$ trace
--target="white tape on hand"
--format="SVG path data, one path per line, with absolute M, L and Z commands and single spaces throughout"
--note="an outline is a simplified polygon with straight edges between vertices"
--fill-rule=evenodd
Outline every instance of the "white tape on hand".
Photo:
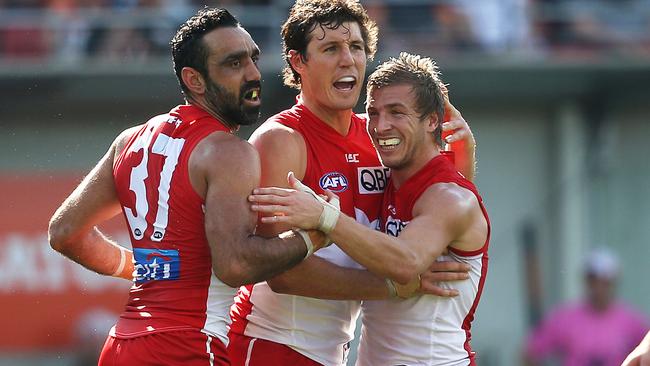
M 319 230 L 328 235 L 330 234 L 336 225 L 340 214 L 340 211 L 335 208 L 331 203 L 325 202 L 323 205 L 323 210 L 321 213 L 319 220 Z
M 317 194 L 309 187 L 305 185 L 299 180 L 295 178 L 295 181 L 292 185 L 296 190 L 308 193 L 323 205 L 323 210 L 319 218 L 319 225 L 318 229 L 327 235 L 329 235 L 336 225 L 340 212 L 340 203 L 338 198 L 333 198 L 330 203 Z

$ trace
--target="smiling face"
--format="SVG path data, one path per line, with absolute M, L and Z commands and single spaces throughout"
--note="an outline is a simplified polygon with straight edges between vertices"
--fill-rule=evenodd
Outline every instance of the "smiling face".
M 437 154 L 437 150 L 432 133 L 436 125 L 436 119 L 435 115 L 422 116 L 416 109 L 415 95 L 412 86 L 408 84 L 395 84 L 372 89 L 367 99 L 368 131 L 384 165 L 390 168 L 395 172 L 404 172 L 410 174 L 415 172 Z
M 204 97 L 206 104 L 229 123 L 234 124 L 248 125 L 257 122 L 260 114 L 261 100 L 261 75 L 257 66 L 257 61 L 259 57 L 259 49 L 248 33 L 242 27 L 226 27 L 214 30 L 204 36 L 203 41 L 209 51 L 206 64 L 208 72 Z
M 300 74 L 301 82 L 301 89 L 304 99 L 321 109 L 331 111 L 351 110 L 357 103 L 361 91 L 366 65 L 366 57 L 365 46 L 359 26 L 356 22 L 345 22 L 333 29 L 317 24 L 309 35 L 310 40 L 307 47 L 306 58 L 302 58 L 297 52 L 292 55 L 291 62 L 294 69 Z

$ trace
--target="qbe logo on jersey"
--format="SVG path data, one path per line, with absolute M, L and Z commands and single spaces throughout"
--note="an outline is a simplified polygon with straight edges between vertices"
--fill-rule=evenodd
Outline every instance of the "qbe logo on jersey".
M 337 193 L 345 191 L 348 187 L 348 181 L 346 177 L 342 174 L 337 172 L 331 172 L 327 173 L 320 178 L 319 183 L 320 187 L 324 190 L 328 190 L 332 192 Z
M 377 167 L 361 167 L 357 168 L 358 185 L 360 194 L 376 194 L 383 193 L 388 181 L 390 174 L 390 169 L 382 166 Z
M 133 253 L 135 261 L 135 282 L 138 284 L 154 280 L 175 280 L 179 278 L 180 272 L 180 260 L 178 250 L 163 250 L 135 248 Z
M 407 226 L 410 221 L 404 221 L 404 222 L 398 219 L 391 216 L 388 216 L 385 228 L 385 233 L 395 237 L 399 237 L 400 234 L 403 229 Z

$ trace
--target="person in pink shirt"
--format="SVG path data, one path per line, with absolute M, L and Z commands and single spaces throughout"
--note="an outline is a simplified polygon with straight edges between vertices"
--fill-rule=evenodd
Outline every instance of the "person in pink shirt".
M 645 337 L 639 345 L 630 353 L 621 366 L 650 366 L 650 330 Z
M 530 335 L 527 341 L 524 357 L 528 366 L 540 364 L 543 360 L 555 355 L 563 366 L 619 366 L 644 336 L 650 326 L 647 318 L 615 298 L 615 289 L 619 266 L 616 256 L 604 247 L 590 252 L 585 261 L 585 274 L 586 296 L 582 301 L 561 306 L 551 312 Z

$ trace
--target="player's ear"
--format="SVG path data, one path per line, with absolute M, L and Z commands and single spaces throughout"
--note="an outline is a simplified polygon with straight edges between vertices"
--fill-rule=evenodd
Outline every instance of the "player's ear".
M 438 118 L 436 114 L 435 113 L 431 113 L 427 118 L 426 123 L 427 123 L 426 130 L 428 132 L 432 132 L 437 128 L 438 124 Z
M 289 50 L 288 55 L 288 60 L 291 66 L 295 71 L 299 73 L 303 70 L 305 65 L 305 61 L 302 55 L 298 51 L 294 50 Z
M 185 85 L 189 90 L 192 94 L 201 95 L 205 93 L 206 87 L 206 83 L 204 78 L 202 74 L 195 69 L 191 67 L 184 67 L 181 71 L 181 77 Z

